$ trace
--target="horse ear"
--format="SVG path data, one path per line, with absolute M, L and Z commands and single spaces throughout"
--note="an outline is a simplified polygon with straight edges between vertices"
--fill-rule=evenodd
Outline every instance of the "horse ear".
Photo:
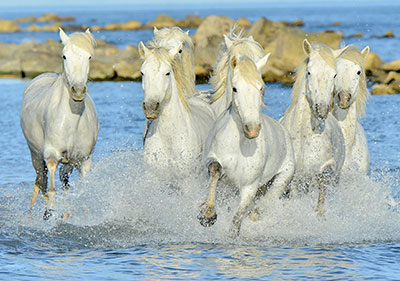
M 155 25 L 153 31 L 154 35 L 157 35 L 159 31 Z
M 231 47 L 233 43 L 231 39 L 226 35 L 224 35 L 224 40 L 225 44 L 229 50 L 230 46 Z
M 90 34 L 91 34 L 90 29 L 88 27 L 85 32 L 85 33 Z
M 138 48 L 138 50 L 139 54 L 142 59 L 145 59 L 146 55 L 146 52 L 147 54 L 149 50 L 148 49 L 142 41 L 140 41 Z
M 187 36 L 188 35 L 189 36 L 189 30 L 185 32 Z
M 336 51 L 334 51 L 335 57 L 337 58 L 343 54 L 351 45 L 349 45 L 345 47 Z
M 69 39 L 69 38 L 66 33 L 65 33 L 61 27 L 59 27 L 59 34 L 62 44 L 65 45 L 68 43 Z
M 371 47 L 367 46 L 361 51 L 361 54 L 365 57 L 363 58 L 367 57 L 370 51 L 370 48 Z
M 175 47 L 170 50 L 169 49 L 169 54 L 173 57 L 175 57 L 176 54 L 181 53 L 182 53 L 182 42 L 177 46 Z
M 237 59 L 236 56 L 233 56 L 230 61 L 230 65 L 232 69 L 235 69 L 237 65 L 238 61 L 237 63 Z
M 258 71 L 262 71 L 261 70 L 266 64 L 268 60 L 271 53 L 270 52 L 266 54 L 266 55 L 256 62 L 256 66 Z
M 248 38 L 252 41 L 255 41 L 253 36 L 251 34 Z
M 306 39 L 304 39 L 303 42 L 303 50 L 306 55 L 309 56 L 313 48 L 309 41 Z

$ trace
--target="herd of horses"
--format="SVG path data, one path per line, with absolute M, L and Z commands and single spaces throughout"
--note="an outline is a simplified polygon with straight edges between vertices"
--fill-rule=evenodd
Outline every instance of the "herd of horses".
M 369 46 L 360 51 L 353 44 L 334 51 L 325 45 L 303 41 L 303 48 L 306 58 L 296 71 L 296 79 L 292 91 L 292 103 L 279 121 L 263 114 L 265 84 L 262 78 L 262 70 L 266 65 L 271 53 L 265 54 L 263 47 L 250 36 L 246 37 L 240 32 L 236 33 L 233 28 L 220 44 L 218 57 L 210 82 L 212 89 L 208 91 L 200 91 L 195 89 L 194 48 L 190 35 L 177 27 L 154 29 L 154 38 L 145 44 L 141 41 L 137 49 L 143 62 L 141 69 L 144 98 L 142 105 L 146 120 L 143 138 L 144 160 L 149 166 L 167 170 L 179 177 L 200 169 L 208 169 L 209 178 L 207 199 L 200 207 L 198 219 L 202 226 L 212 226 L 216 220 L 216 192 L 220 179 L 239 189 L 240 205 L 233 218 L 231 232 L 233 236 L 238 236 L 244 216 L 257 213 L 256 202 L 262 196 L 271 200 L 296 192 L 296 186 L 304 186 L 317 189 L 316 216 L 323 216 L 326 187 L 338 183 L 341 174 L 353 171 L 369 172 L 369 159 L 367 142 L 360 120 L 364 112 L 369 94 L 366 85 L 364 63 L 369 51 Z M 48 202 L 44 217 L 49 219 L 56 204 L 55 173 L 60 163 L 60 179 L 65 189 L 69 188 L 68 179 L 73 169 L 77 167 L 82 177 L 89 171 L 99 128 L 99 123 L 94 105 L 87 91 L 89 64 L 95 45 L 95 41 L 90 31 L 73 33 L 69 36 L 60 28 L 64 66 L 62 74 L 45 73 L 32 80 L 25 89 L 21 110 L 21 126 L 29 147 L 36 176 L 30 208 L 31 213 L 40 191 Z

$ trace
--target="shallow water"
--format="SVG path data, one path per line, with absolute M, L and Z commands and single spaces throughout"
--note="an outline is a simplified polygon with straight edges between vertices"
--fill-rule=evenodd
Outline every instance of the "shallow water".
M 41 278 L 63 280 L 92 279 L 114 280 L 129 279 L 207 279 L 224 280 L 229 278 L 242 279 L 334 279 L 357 280 L 374 279 L 397 280 L 400 273 L 400 265 L 399 154 L 397 144 L 398 131 L 394 129 L 400 118 L 396 113 L 400 96 L 372 96 L 363 122 L 369 143 L 372 171 L 370 176 L 353 175 L 345 177 L 337 188 L 328 190 L 326 219 L 318 220 L 315 214 L 316 193 L 294 199 L 259 203 L 263 215 L 259 221 L 244 220 L 240 237 L 236 239 L 230 238 L 228 230 L 238 202 L 233 191 L 226 187 L 219 190 L 217 203 L 218 221 L 212 228 L 201 227 L 196 218 L 199 208 L 207 193 L 207 181 L 204 174 L 168 182 L 161 172 L 151 171 L 142 163 L 141 134 L 144 120 L 140 105 L 142 95 L 140 82 L 91 82 L 89 88 L 98 110 L 101 128 L 92 172 L 83 180 L 73 175 L 71 191 L 63 193 L 59 188 L 58 201 L 58 212 L 67 211 L 70 216 L 68 220 L 43 221 L 44 202 L 39 198 L 31 220 L 28 215 L 28 211 L 34 176 L 26 146 L 19 125 L 19 107 L 26 80 L 0 80 L 0 92 L 4 102 L 0 104 L 1 112 L 6 113 L 0 123 L 3 133 L 0 139 L 1 154 L 0 175 L 0 277 L 30 280 Z M 277 84 L 267 86 L 265 113 L 278 119 L 290 102 L 290 89 Z
M 170 176 L 149 169 L 143 164 L 141 138 L 145 119 L 141 110 L 142 92 L 140 82 L 91 82 L 88 86 L 98 111 L 101 127 L 95 151 L 92 171 L 84 180 L 73 174 L 71 191 L 63 193 L 59 187 L 57 216 L 66 210 L 70 217 L 65 221 L 58 219 L 43 222 L 44 201 L 39 198 L 31 220 L 27 214 L 35 175 L 31 165 L 29 152 L 19 126 L 19 112 L 22 94 L 27 81 L 2 79 L 0 83 L 1 111 L 0 127 L 0 279 L 35 280 L 39 279 L 78 280 L 182 279 L 215 280 L 237 279 L 242 280 L 307 280 L 312 279 L 371 280 L 400 280 L 400 151 L 398 147 L 400 117 L 398 113 L 400 96 L 372 96 L 368 105 L 367 113 L 362 122 L 367 136 L 371 161 L 371 173 L 368 177 L 355 174 L 345 176 L 337 188 L 328 190 L 325 220 L 317 220 L 314 209 L 317 194 L 313 193 L 293 199 L 274 202 L 260 202 L 261 218 L 256 223 L 245 218 L 239 239 L 230 238 L 228 230 L 238 202 L 233 190 L 227 187 L 218 189 L 218 220 L 212 228 L 202 228 L 196 218 L 201 204 L 207 195 L 207 180 L 204 174 L 190 176 L 172 181 L 166 180 Z M 371 37 L 392 29 L 396 35 L 400 32 L 397 20 L 399 5 L 386 1 L 354 8 L 354 4 L 323 4 L 316 7 L 311 4 L 294 6 L 280 5 L 244 8 L 221 8 L 166 9 L 162 7 L 142 10 L 135 7 L 116 7 L 114 13 L 102 8 L 90 9 L 65 8 L 57 9 L 42 7 L 30 10 L 1 9 L 0 18 L 12 18 L 54 11 L 63 16 L 76 15 L 78 24 L 101 25 L 133 18 L 146 22 L 162 12 L 181 19 L 187 14 L 221 14 L 236 18 L 244 16 L 252 22 L 263 16 L 273 20 L 304 20 L 306 32 L 333 28 L 347 35 L 361 31 L 366 35 L 362 38 L 345 38 L 345 43 L 355 43 L 361 47 L 368 45 L 386 61 L 397 59 L 399 39 L 380 39 Z M 267 85 L 265 101 L 268 106 L 264 113 L 278 119 L 290 103 L 290 89 L 280 84 Z M 94 35 L 122 47 L 151 39 L 151 30 L 131 32 L 99 32 Z M 44 41 L 49 38 L 59 40 L 55 32 L 35 33 L 22 33 L 0 34 L 0 41 L 18 43 L 29 40 Z M 331 26 L 336 21 L 342 21 L 342 27 Z

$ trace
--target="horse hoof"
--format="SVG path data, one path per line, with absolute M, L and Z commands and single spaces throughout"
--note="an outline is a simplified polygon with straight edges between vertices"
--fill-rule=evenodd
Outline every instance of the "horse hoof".
M 201 214 L 197 217 L 200 223 L 203 227 L 209 227 L 215 224 L 215 223 L 217 219 L 217 214 L 215 213 L 210 217 L 206 217 L 205 215 Z
M 50 219 L 53 215 L 54 210 L 52 209 L 48 209 L 46 208 L 44 213 L 43 216 L 43 220 L 47 220 L 46 221 Z

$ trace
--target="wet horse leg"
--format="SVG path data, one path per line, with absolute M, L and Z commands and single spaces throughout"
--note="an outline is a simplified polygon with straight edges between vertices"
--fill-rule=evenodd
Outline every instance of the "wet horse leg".
M 31 152 L 32 159 L 32 163 L 36 172 L 36 177 L 31 199 L 30 208 L 30 215 L 32 215 L 33 208 L 40 192 L 41 190 L 45 197 L 45 195 L 47 191 L 47 169 L 46 165 L 44 161 L 41 157 L 38 157 L 32 153 Z
M 60 180 L 63 185 L 64 190 L 68 190 L 70 186 L 69 183 L 69 178 L 73 170 L 73 166 L 69 164 L 63 164 L 59 169 L 59 174 Z
M 48 199 L 48 210 L 47 208 L 44 214 L 44 218 L 45 220 L 49 219 L 52 214 L 52 209 L 53 211 L 56 201 L 56 197 L 55 180 L 55 176 L 57 168 L 58 162 L 53 158 L 51 158 L 46 161 L 49 173 L 49 188 L 47 193 Z
M 217 215 L 215 211 L 216 191 L 217 185 L 219 180 L 221 176 L 221 172 L 222 166 L 217 162 L 213 162 L 208 166 L 209 172 L 209 192 L 207 200 L 203 205 L 205 205 L 200 212 L 197 218 L 199 219 L 201 226 L 208 227 L 213 225 L 217 219 Z

